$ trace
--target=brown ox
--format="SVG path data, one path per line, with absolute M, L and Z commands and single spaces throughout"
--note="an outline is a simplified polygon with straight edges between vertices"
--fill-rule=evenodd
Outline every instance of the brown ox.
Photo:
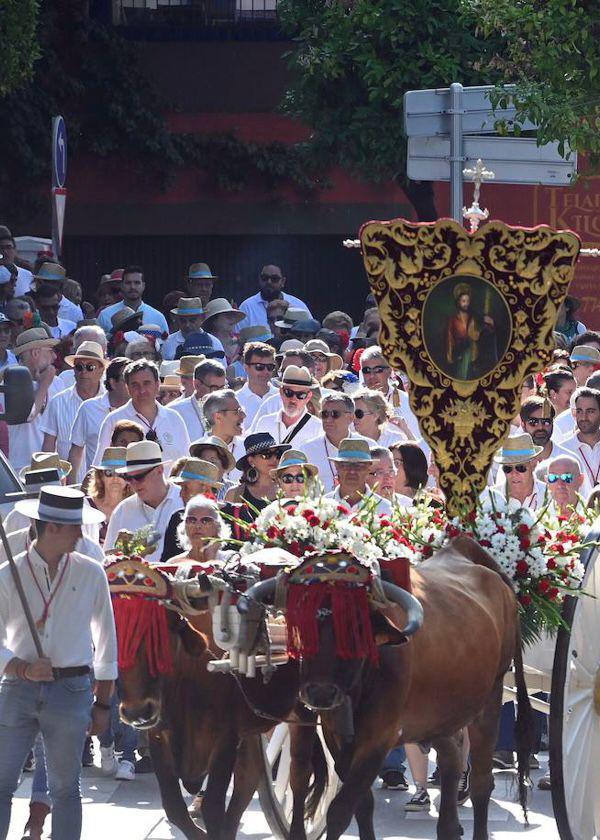
M 525 786 L 532 729 L 532 714 L 523 678 L 519 619 L 514 591 L 487 553 L 469 538 L 459 537 L 411 574 L 413 593 L 423 607 L 423 625 L 409 641 L 392 640 L 379 648 L 379 666 L 374 666 L 367 659 L 350 661 L 336 657 L 333 622 L 325 609 L 319 617 L 319 649 L 316 656 L 300 663 L 300 697 L 307 706 L 320 712 L 325 736 L 343 783 L 327 814 L 327 840 L 338 840 L 355 814 L 361 840 L 375 840 L 371 786 L 386 755 L 398 743 L 432 744 L 437 752 L 442 784 L 437 836 L 446 840 L 457 840 L 463 833 L 458 819 L 457 796 L 460 771 L 460 754 L 457 733 L 467 725 L 471 744 L 471 798 L 474 810 L 474 840 L 487 840 L 487 818 L 490 795 L 493 789 L 492 758 L 498 730 L 504 676 L 514 658 L 518 701 L 517 738 L 520 801 L 525 810 Z M 381 614 L 372 615 L 375 636 L 381 637 Z M 261 597 L 269 595 L 263 586 Z M 355 726 L 348 726 L 348 716 Z
M 284 719 L 294 712 L 298 694 L 298 668 L 294 663 L 278 668 L 269 685 L 263 685 L 262 678 L 248 679 L 241 677 L 239 685 L 230 674 L 207 672 L 207 663 L 222 656 L 213 643 L 211 615 L 207 612 L 193 617 L 193 627 L 176 613 L 167 610 L 169 640 L 174 669 L 172 674 L 151 676 L 144 643 L 139 646 L 134 666 L 120 671 L 120 715 L 126 723 L 149 731 L 150 749 L 167 819 L 189 839 L 234 840 L 242 816 L 260 781 L 263 764 L 259 736 L 274 726 L 273 719 Z M 314 728 L 291 726 L 292 754 L 297 769 L 295 787 L 302 786 L 301 799 L 306 791 L 311 772 L 314 778 L 306 810 L 312 814 L 326 784 L 327 770 L 320 740 L 314 737 Z M 188 813 L 180 788 L 179 779 L 190 793 L 197 793 L 207 773 L 209 777 L 201 809 L 208 834 L 195 824 Z M 233 771 L 234 792 L 226 808 L 226 795 Z M 250 707 L 261 710 L 267 717 L 254 714 Z M 309 713 L 298 709 L 299 716 L 306 720 Z

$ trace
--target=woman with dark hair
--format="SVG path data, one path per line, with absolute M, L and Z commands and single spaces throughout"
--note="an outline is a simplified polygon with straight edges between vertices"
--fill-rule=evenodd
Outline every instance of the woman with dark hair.
M 396 493 L 414 498 L 419 490 L 426 486 L 428 479 L 428 468 L 427 459 L 422 449 L 415 442 L 400 442 L 389 447 L 392 453 L 397 472 L 395 486 Z
M 583 323 L 578 321 L 574 314 L 580 306 L 580 300 L 569 295 L 559 309 L 555 329 L 559 333 L 563 335 L 569 344 L 579 335 L 585 332 L 586 328 Z
M 276 498 L 277 490 L 277 485 L 271 473 L 273 469 L 277 467 L 281 454 L 292 447 L 288 444 L 277 444 L 272 435 L 266 432 L 259 432 L 247 436 L 244 442 L 246 452 L 244 456 L 237 461 L 236 466 L 242 473 L 239 483 L 230 489 L 225 496 L 225 501 L 237 504 L 241 503 L 247 505 L 251 511 L 255 509 L 259 511 Z M 252 519 L 257 515 L 253 513 Z

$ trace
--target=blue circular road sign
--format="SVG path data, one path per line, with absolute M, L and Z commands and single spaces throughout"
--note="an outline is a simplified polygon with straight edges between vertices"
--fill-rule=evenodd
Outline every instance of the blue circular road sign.
M 62 116 L 53 118 L 52 153 L 53 174 L 54 186 L 63 188 L 65 186 L 67 167 L 67 138 L 66 125 Z

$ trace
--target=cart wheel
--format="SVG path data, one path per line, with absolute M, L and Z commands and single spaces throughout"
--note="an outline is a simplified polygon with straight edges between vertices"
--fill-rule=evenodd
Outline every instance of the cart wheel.
M 554 813 L 561 840 L 593 840 L 600 832 L 600 567 L 597 548 L 591 546 L 581 558 L 587 567 L 581 589 L 592 596 L 567 597 L 563 611 L 563 617 L 570 631 L 562 627 L 558 632 L 552 679 L 549 731 L 551 784 Z M 589 541 L 598 541 L 600 536 L 597 522 Z
M 289 782 L 291 757 L 289 728 L 286 723 L 280 723 L 271 731 L 270 735 L 262 735 L 262 751 L 264 763 L 263 780 L 259 787 L 259 799 L 264 815 L 273 834 L 279 840 L 289 840 L 292 814 L 292 794 Z M 328 771 L 328 783 L 314 816 L 311 820 L 305 820 L 306 840 L 318 840 L 326 830 L 326 817 L 329 806 L 339 789 L 340 782 L 335 770 L 334 761 L 325 743 L 320 726 L 317 726 L 317 734 L 321 741 L 325 754 Z

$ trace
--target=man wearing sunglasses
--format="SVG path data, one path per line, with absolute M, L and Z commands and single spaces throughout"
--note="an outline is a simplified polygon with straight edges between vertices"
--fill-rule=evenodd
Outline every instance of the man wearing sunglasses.
M 268 322 L 267 315 L 267 306 L 269 302 L 278 299 L 287 301 L 290 306 L 305 309 L 308 313 L 308 317 L 313 318 L 306 304 L 298 298 L 283 291 L 286 284 L 286 279 L 280 266 L 269 264 L 262 267 L 259 274 L 259 292 L 243 301 L 239 308 L 245 314 L 245 318 L 239 325 L 239 329 L 252 326 L 261 325 L 267 326 Z
M 526 432 L 507 438 L 493 460 L 501 466 L 496 485 L 486 489 L 482 495 L 482 501 L 485 507 L 491 504 L 498 509 L 507 508 L 511 510 L 523 507 L 533 510 L 541 509 L 545 504 L 546 490 L 544 483 L 535 478 L 534 473 L 542 447 L 534 444 L 531 435 Z
M 548 469 L 546 475 L 546 480 L 549 492 L 555 507 L 559 515 L 569 515 L 577 507 L 584 479 L 578 460 L 571 456 L 567 455 L 551 459 L 548 464 Z
M 126 450 L 126 466 L 117 468 L 116 472 L 128 483 L 133 493 L 117 505 L 109 521 L 104 546 L 105 551 L 114 547 L 120 531 L 126 529 L 132 532 L 150 526 L 157 532 L 158 538 L 153 551 L 143 558 L 151 563 L 159 562 L 162 554 L 165 533 L 172 515 L 183 507 L 179 487 L 166 481 L 164 469 L 168 462 L 165 458 L 158 443 L 148 440 L 144 440 L 129 444 Z
M 68 460 L 71 448 L 71 430 L 77 413 L 83 402 L 104 395 L 105 390 L 101 380 L 108 363 L 100 345 L 89 340 L 81 344 L 74 355 L 65 357 L 65 363 L 74 369 L 75 384 L 51 398 L 41 421 L 40 428 L 44 435 L 42 447 L 43 452 L 58 452 L 60 458 Z M 73 477 L 73 482 L 80 482 L 84 474 L 81 464 L 77 475 Z
M 321 427 L 319 420 L 308 412 L 307 407 L 317 385 L 307 368 L 290 365 L 283 373 L 280 380 L 274 382 L 279 388 L 281 407 L 277 412 L 261 416 L 252 431 L 257 432 L 269 432 L 277 443 L 293 443 L 295 448 L 301 448 L 304 443 L 320 433 Z
M 337 481 L 337 472 L 334 464 L 330 459 L 338 456 L 338 449 L 341 441 L 347 438 L 357 438 L 362 436 L 350 431 L 354 415 L 354 401 L 349 395 L 337 392 L 328 392 L 322 396 L 320 417 L 322 428 L 320 434 L 303 444 L 301 448 L 310 462 L 318 468 L 320 479 L 323 483 L 325 492 L 329 493 L 335 488 Z
M 530 396 L 522 402 L 520 413 L 521 428 L 530 435 L 535 445 L 541 446 L 542 450 L 538 458 L 538 462 L 544 461 L 548 459 L 568 454 L 562 447 L 553 440 L 554 420 L 556 412 L 551 402 L 546 398 L 539 396 Z
M 600 483 L 600 391 L 587 387 L 578 388 L 573 397 L 575 412 L 576 431 L 570 436 L 561 441 L 561 445 L 569 454 L 577 459 L 581 466 L 584 479 L 581 493 L 586 497 L 590 494 L 594 487 Z
M 366 388 L 381 392 L 392 407 L 394 415 L 391 421 L 410 439 L 419 440 L 421 436 L 418 422 L 410 407 L 408 393 L 395 385 L 392 376 L 392 371 L 382 352 L 381 347 L 374 345 L 365 349 L 360 359 L 360 365 L 363 381 Z
M 273 347 L 261 341 L 252 341 L 245 344 L 243 350 L 243 362 L 247 377 L 247 381 L 237 393 L 238 399 L 246 414 L 246 427 L 250 427 L 262 402 L 272 396 L 277 395 L 277 389 L 273 386 L 271 381 L 276 370 L 275 351 Z

